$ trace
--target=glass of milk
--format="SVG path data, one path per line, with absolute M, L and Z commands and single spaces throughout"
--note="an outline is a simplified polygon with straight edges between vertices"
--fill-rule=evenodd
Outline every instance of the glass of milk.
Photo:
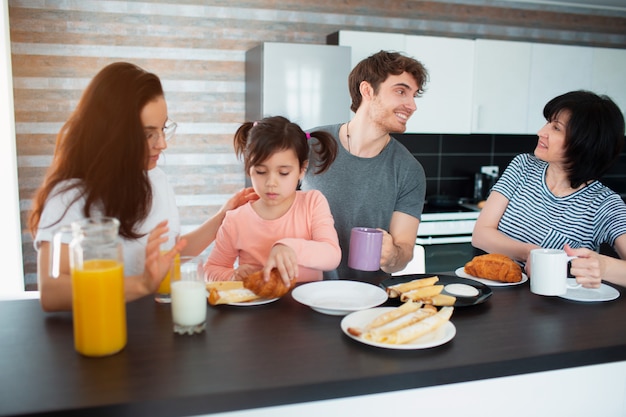
M 180 274 L 175 276 L 174 273 L 171 278 L 171 306 L 173 321 L 173 329 L 175 333 L 192 335 L 196 333 L 200 333 L 204 331 L 206 325 L 207 305 L 207 293 L 202 271 L 202 261 L 200 257 L 183 257 L 180 257 Z

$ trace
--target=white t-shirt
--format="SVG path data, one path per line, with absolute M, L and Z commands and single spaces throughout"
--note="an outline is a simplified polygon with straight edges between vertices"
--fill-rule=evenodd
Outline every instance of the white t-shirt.
M 145 248 L 149 232 L 161 221 L 168 219 L 168 227 L 172 233 L 180 233 L 180 220 L 173 189 L 169 183 L 165 174 L 160 168 L 156 167 L 147 173 L 151 184 L 153 196 L 152 205 L 147 217 L 138 228 L 138 232 L 145 235 L 138 239 L 129 239 L 121 238 L 123 247 L 124 259 L 124 270 L 126 276 L 142 274 L 144 269 L 145 259 Z M 80 192 L 80 186 L 74 187 L 64 193 L 58 192 L 70 184 L 79 184 L 80 180 L 74 179 L 61 182 L 54 188 L 45 204 L 40 220 L 34 243 L 37 250 L 41 241 L 51 241 L 54 234 L 60 227 L 69 225 L 73 222 L 84 219 L 83 210 L 86 198 L 82 197 L 72 203 L 72 202 Z M 93 216 L 102 214 L 101 209 L 92 206 L 92 212 Z M 69 243 L 72 235 L 68 234 L 63 239 L 63 243 Z

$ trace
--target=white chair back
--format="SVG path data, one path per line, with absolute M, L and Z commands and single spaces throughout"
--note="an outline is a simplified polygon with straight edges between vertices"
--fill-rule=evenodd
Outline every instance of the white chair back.
M 397 276 L 415 274 L 421 274 L 425 273 L 425 256 L 424 247 L 420 245 L 415 245 L 414 249 L 413 258 L 407 265 L 403 270 L 390 274 L 393 276 Z

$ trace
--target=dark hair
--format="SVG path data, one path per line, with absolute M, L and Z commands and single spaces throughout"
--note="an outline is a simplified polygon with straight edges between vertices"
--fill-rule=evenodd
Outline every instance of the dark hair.
M 566 167 L 571 187 L 576 188 L 587 181 L 600 179 L 612 166 L 620 154 L 624 144 L 625 124 L 623 115 L 618 106 L 608 97 L 604 95 L 598 95 L 592 92 L 580 90 L 566 93 L 550 100 L 544 107 L 543 114 L 548 122 L 555 120 L 564 111 L 569 112 L 570 116 L 566 127 L 565 148 Z
M 360 90 L 360 83 L 366 80 L 372 87 L 376 95 L 378 93 L 380 85 L 387 79 L 389 75 L 399 75 L 406 72 L 412 75 L 418 86 L 417 94 L 419 98 L 424 93 L 424 87 L 428 79 L 428 74 L 426 68 L 419 61 L 396 52 L 390 52 L 381 50 L 358 63 L 351 72 L 348 79 L 348 86 L 352 101 L 351 110 L 355 113 L 360 106 L 362 101 Z
M 35 195 L 29 222 L 31 233 L 36 233 L 45 203 L 55 186 L 64 180 L 79 179 L 79 183 L 68 185 L 62 192 L 74 187 L 80 189 L 80 197 L 85 196 L 86 200 L 83 213 L 86 217 L 90 216 L 92 207 L 102 207 L 104 215 L 117 218 L 120 222 L 120 234 L 128 239 L 141 237 L 134 228 L 147 217 L 152 201 L 152 192 L 146 169 L 149 152 L 140 116 L 141 111 L 146 104 L 164 96 L 160 80 L 157 76 L 129 63 L 119 62 L 106 66 L 93 79 L 83 93 L 77 107 L 58 134 L 53 160 L 42 185 Z
M 258 122 L 246 122 L 239 127 L 234 136 L 234 144 L 235 152 L 238 157 L 243 157 L 245 169 L 247 176 L 252 167 L 260 164 L 276 152 L 292 149 L 296 154 L 301 168 L 308 159 L 310 149 L 318 154 L 320 163 L 315 168 L 314 174 L 326 171 L 337 155 L 337 143 L 330 133 L 323 131 L 317 131 L 307 134 L 296 124 L 281 116 L 266 117 Z M 317 143 L 313 145 L 309 141 L 309 137 L 317 139 Z

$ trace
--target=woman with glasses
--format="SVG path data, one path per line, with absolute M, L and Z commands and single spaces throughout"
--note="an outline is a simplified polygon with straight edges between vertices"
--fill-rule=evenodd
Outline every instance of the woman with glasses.
M 180 233 L 180 222 L 173 191 L 164 172 L 156 166 L 160 155 L 167 147 L 167 141 L 175 132 L 176 124 L 168 119 L 167 106 L 159 77 L 132 64 L 120 62 L 108 65 L 96 75 L 84 92 L 77 107 L 58 135 L 53 160 L 42 185 L 35 195 L 29 225 L 38 254 L 38 279 L 42 308 L 47 311 L 71 310 L 71 285 L 67 245 L 63 245 L 61 256 L 61 276 L 57 279 L 49 277 L 49 248 L 53 233 L 60 227 L 88 217 L 101 216 L 116 217 L 120 223 L 119 231 L 124 251 L 125 295 L 127 302 L 155 292 L 177 254 L 195 256 L 204 250 L 214 239 L 226 212 L 256 196 L 251 189 L 244 189 L 233 196 L 216 215 L 209 219 L 196 230 L 182 237 L 171 251 L 161 255 L 160 245 L 167 240 L 167 234 Z

